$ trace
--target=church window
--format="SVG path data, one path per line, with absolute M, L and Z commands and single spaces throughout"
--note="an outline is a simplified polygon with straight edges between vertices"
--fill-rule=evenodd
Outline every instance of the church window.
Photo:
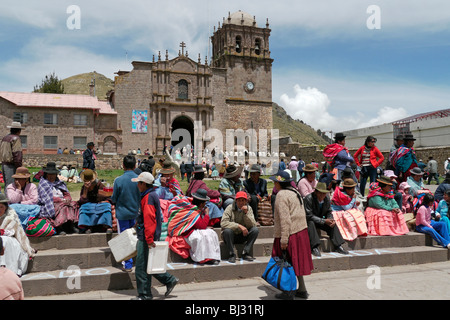
M 178 99 L 188 99 L 188 82 L 185 80 L 180 80 L 178 83 Z
M 255 41 L 255 54 L 258 55 L 261 53 L 261 39 L 257 38 Z
M 236 44 L 235 48 L 237 53 L 240 53 L 242 50 L 242 40 L 240 36 L 236 36 Z

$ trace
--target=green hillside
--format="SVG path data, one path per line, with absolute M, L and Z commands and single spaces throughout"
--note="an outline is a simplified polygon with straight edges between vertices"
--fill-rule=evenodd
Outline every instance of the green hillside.
M 328 143 L 324 140 L 328 138 L 323 134 L 318 132 L 311 127 L 300 120 L 295 120 L 290 117 L 282 107 L 275 103 L 273 103 L 272 113 L 273 119 L 273 128 L 279 130 L 279 136 L 281 137 L 289 135 L 292 138 L 293 142 L 298 142 L 302 144 L 325 145 Z
M 94 78 L 95 76 L 95 93 L 98 98 L 104 100 L 108 91 L 112 90 L 114 87 L 114 81 L 101 74 L 95 72 L 91 72 L 73 76 L 62 80 L 64 87 L 64 94 L 75 94 L 90 95 L 90 88 L 89 86 Z

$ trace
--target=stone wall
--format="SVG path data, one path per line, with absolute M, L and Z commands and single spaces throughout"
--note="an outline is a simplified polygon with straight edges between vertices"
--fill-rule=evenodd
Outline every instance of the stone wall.
M 82 169 L 83 159 L 81 154 L 70 155 L 58 154 L 24 154 L 24 165 L 27 167 L 43 167 L 49 162 L 53 161 L 62 166 L 70 164 L 77 167 L 78 169 Z M 103 170 L 122 169 L 123 155 L 98 155 L 95 163 L 96 165 L 96 169 Z M 136 155 L 136 158 L 141 160 L 149 158 L 145 155 Z

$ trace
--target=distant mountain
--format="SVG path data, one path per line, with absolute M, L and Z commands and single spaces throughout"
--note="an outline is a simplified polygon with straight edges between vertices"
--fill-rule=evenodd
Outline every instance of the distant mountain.
M 114 81 L 101 74 L 94 72 L 89 72 L 91 73 L 78 74 L 62 80 L 64 87 L 64 94 L 75 94 L 90 95 L 90 86 L 91 82 L 95 79 L 95 94 L 98 98 L 102 100 L 106 99 L 106 95 L 108 91 L 114 89 Z
M 327 145 L 328 144 L 327 140 L 328 138 L 325 134 L 315 130 L 304 122 L 300 120 L 295 120 L 290 117 L 282 107 L 275 103 L 273 103 L 272 111 L 273 123 L 273 128 L 279 130 L 279 136 L 281 137 L 289 135 L 292 138 L 293 142 L 298 142 L 302 144 Z

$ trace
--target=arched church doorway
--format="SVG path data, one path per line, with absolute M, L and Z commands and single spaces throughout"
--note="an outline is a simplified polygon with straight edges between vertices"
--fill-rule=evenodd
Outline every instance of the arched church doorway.
M 187 145 L 194 146 L 194 125 L 193 121 L 189 118 L 185 116 L 180 116 L 175 118 L 172 124 L 171 139 L 171 143 L 175 149 L 177 145 L 181 149 Z M 179 129 L 185 129 L 183 130 L 177 130 Z

